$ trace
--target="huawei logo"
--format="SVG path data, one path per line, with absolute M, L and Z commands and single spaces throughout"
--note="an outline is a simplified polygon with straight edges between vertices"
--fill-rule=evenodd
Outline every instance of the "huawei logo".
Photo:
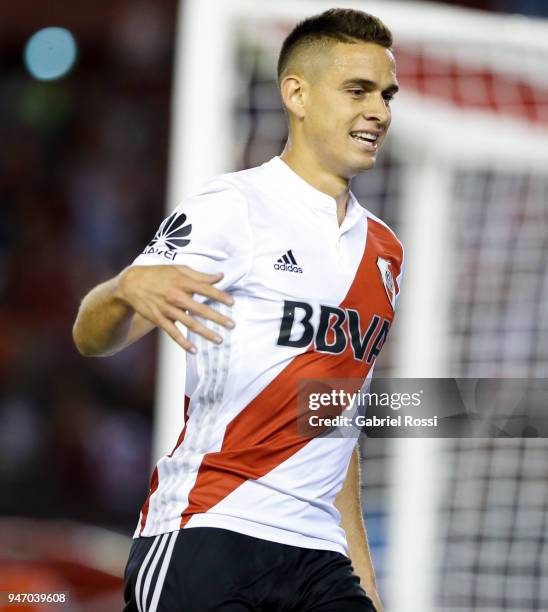
M 155 249 L 166 248 L 171 251 L 177 250 L 189 244 L 190 240 L 186 238 L 191 232 L 192 228 L 192 224 L 184 225 L 188 217 L 183 213 L 179 213 L 175 212 L 164 220 L 148 247 L 154 247 Z
M 186 214 L 174 212 L 166 219 L 162 223 L 153 239 L 145 249 L 142 254 L 147 254 L 161 256 L 172 261 L 174 261 L 178 253 L 178 250 L 188 245 L 191 240 L 186 238 L 191 232 L 192 228 L 191 224 L 184 225 L 187 219 Z

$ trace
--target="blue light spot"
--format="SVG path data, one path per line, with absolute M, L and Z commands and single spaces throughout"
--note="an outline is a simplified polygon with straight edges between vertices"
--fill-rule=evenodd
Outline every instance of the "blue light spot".
M 25 64 L 30 74 L 38 80 L 49 81 L 57 79 L 67 74 L 74 64 L 77 53 L 77 48 L 75 40 L 71 32 L 63 28 L 57 27 L 49 27 L 38 31 L 27 42 L 24 53 Z

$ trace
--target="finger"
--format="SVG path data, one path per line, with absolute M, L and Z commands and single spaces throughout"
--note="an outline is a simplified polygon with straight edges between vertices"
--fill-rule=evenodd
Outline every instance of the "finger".
M 198 284 L 193 283 L 185 289 L 177 288 L 172 288 L 165 296 L 165 300 L 169 303 L 177 306 L 186 310 L 192 308 L 199 303 L 192 299 L 192 295 L 198 294 L 229 306 L 233 306 L 234 300 L 229 294 L 220 291 L 210 285 Z M 230 321 L 229 317 L 225 317 L 226 321 Z
M 234 299 L 231 295 L 209 284 L 203 283 L 198 283 L 193 291 L 198 294 L 209 298 L 222 303 L 231 307 L 234 303 Z
M 214 331 L 208 328 L 197 320 L 186 313 L 177 308 L 169 306 L 167 306 L 162 310 L 165 317 L 172 321 L 178 321 L 191 331 L 217 344 L 222 344 L 222 337 Z
M 194 293 L 198 293 L 205 296 L 230 306 L 234 304 L 234 299 L 229 294 L 218 289 L 212 286 L 213 284 L 218 282 L 224 278 L 224 273 L 210 274 L 203 274 L 185 266 L 178 266 L 179 271 L 190 280 L 195 281 L 196 285 L 190 287 Z
M 194 318 L 187 314 L 177 320 L 194 333 L 201 336 L 206 339 L 216 344 L 220 344 L 223 342 L 223 338 L 217 333 L 204 325 Z
M 182 290 L 172 290 L 166 295 L 163 308 L 163 313 L 173 320 L 181 320 L 180 317 L 188 311 L 195 315 L 219 324 L 228 329 L 232 329 L 236 326 L 233 320 L 214 309 L 191 298 L 192 297 Z M 168 315 L 167 307 L 170 310 Z
M 176 266 L 176 270 L 177 269 L 187 277 L 198 282 L 213 283 L 217 282 L 223 278 L 224 274 L 221 272 L 214 274 L 208 274 L 199 272 L 187 266 Z
M 223 326 L 229 329 L 233 329 L 235 325 L 234 321 L 229 317 L 223 315 L 217 310 L 207 305 L 192 299 L 188 294 L 183 291 L 180 291 L 171 293 L 168 299 L 168 305 L 174 305 L 178 307 L 190 312 L 194 315 L 198 316 Z
M 213 308 L 205 304 L 196 301 L 190 298 L 187 302 L 186 308 L 191 315 L 198 316 L 202 318 L 219 324 L 228 329 L 233 329 L 235 326 L 235 322 L 229 317 L 223 315 Z
M 192 354 L 196 354 L 197 350 L 195 346 L 178 330 L 173 321 L 161 315 L 157 317 L 159 325 L 170 337 L 186 351 Z

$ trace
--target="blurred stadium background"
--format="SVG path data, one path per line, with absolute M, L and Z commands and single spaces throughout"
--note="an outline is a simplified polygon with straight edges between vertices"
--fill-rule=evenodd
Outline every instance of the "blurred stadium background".
M 158 378 L 169 389 L 169 372 L 158 375 L 158 339 L 154 333 L 113 359 L 83 360 L 72 345 L 71 328 L 79 300 L 89 288 L 123 269 L 151 238 L 168 205 L 180 198 L 197 163 L 205 175 L 257 164 L 280 152 L 286 134 L 272 70 L 280 41 L 297 18 L 341 3 L 277 1 L 274 15 L 241 9 L 230 42 L 211 34 L 206 45 L 231 45 L 229 71 L 233 90 L 224 93 L 214 79 L 205 78 L 200 89 L 215 117 L 171 112 L 173 90 L 191 110 L 196 86 L 174 88 L 174 74 L 192 64 L 198 71 L 209 62 L 193 50 L 191 2 L 183 2 L 177 38 L 178 3 L 174 0 L 89 4 L 20 2 L 0 7 L 0 127 L 3 144 L 0 155 L 0 590 L 71 591 L 71 611 L 121 609 L 123 572 L 131 535 L 148 486 L 151 460 L 166 449 L 165 421 L 154 420 L 154 405 L 166 403 L 161 391 L 154 396 Z M 413 33 L 399 23 L 397 2 L 347 3 L 378 14 L 395 31 L 402 97 L 394 106 L 393 135 L 375 170 L 357 179 L 354 190 L 367 207 L 401 233 L 408 250 L 408 273 L 398 319 L 375 373 L 382 376 L 548 377 L 547 253 L 548 241 L 548 21 L 548 4 L 538 1 L 488 0 L 438 4 L 404 3 L 422 25 Z M 548 610 L 548 446 L 544 440 L 458 440 L 448 441 L 364 439 L 364 507 L 382 594 L 389 612 L 429 610 Z M 74 65 L 65 39 L 66 66 L 57 78 L 50 62 L 55 38 L 30 44 L 31 36 L 50 26 L 66 28 L 75 42 Z M 215 122 L 229 114 L 231 124 L 222 144 L 207 139 L 197 148 L 179 141 L 190 123 Z M 430 323 L 437 333 L 412 360 L 410 351 Z M 424 215 L 427 223 L 413 224 L 413 215 Z M 168 157 L 182 172 L 169 172 Z M 171 348 L 162 341 L 164 360 Z M 457 4 L 483 11 L 462 11 Z

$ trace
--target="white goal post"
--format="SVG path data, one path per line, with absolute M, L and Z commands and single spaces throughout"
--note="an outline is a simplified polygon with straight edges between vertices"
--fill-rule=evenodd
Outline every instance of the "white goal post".
M 274 60 L 283 37 L 282 30 L 306 17 L 332 7 L 357 8 L 380 17 L 394 33 L 397 55 L 399 47 L 419 48 L 455 65 L 504 75 L 508 82 L 517 80 L 545 92 L 548 87 L 548 23 L 522 17 L 495 15 L 424 2 L 289 0 L 187 0 L 181 3 L 177 27 L 167 209 L 169 213 L 187 194 L 215 174 L 235 170 L 240 162 L 243 137 L 233 116 L 243 85 L 237 66 L 236 53 L 240 36 L 257 37 Z M 537 103 L 537 122 L 523 115 L 524 106 L 516 99 L 516 113 L 472 105 L 460 105 L 403 86 L 394 107 L 389 147 L 395 159 L 401 161 L 401 227 L 399 233 L 406 248 L 404 288 L 398 316 L 398 333 L 389 343 L 392 356 L 390 375 L 401 377 L 437 377 L 467 375 L 454 357 L 450 283 L 440 283 L 461 253 L 447 241 L 452 232 L 455 180 L 457 172 L 498 171 L 544 178 L 548 177 L 548 98 Z M 444 447 L 441 440 L 393 440 L 392 445 L 392 504 L 388 558 L 392 569 L 386 583 L 390 612 L 410 612 L 409 602 L 423 612 L 435 610 L 434 566 L 438 561 L 433 543 L 439 497 L 437 465 Z M 160 345 L 154 440 L 154 461 L 172 448 L 183 423 L 185 353 L 162 334 Z

